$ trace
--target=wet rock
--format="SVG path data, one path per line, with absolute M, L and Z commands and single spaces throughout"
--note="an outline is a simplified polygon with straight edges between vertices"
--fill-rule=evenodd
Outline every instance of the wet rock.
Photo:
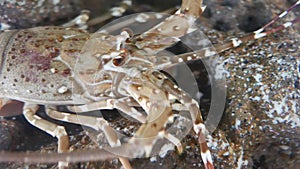
M 239 23 L 239 28 L 244 31 L 247 32 L 255 31 L 256 30 L 260 28 L 262 24 L 263 25 L 267 23 L 267 22 L 271 20 L 271 11 L 267 8 L 265 3 L 261 2 L 255 2 L 249 6 L 247 6 L 245 11 L 243 13 L 238 19 L 240 24 Z
M 299 168 L 300 154 L 300 145 L 299 130 L 300 126 L 299 109 L 299 62 L 299 32 L 295 29 L 289 29 L 255 42 L 250 42 L 246 45 L 220 54 L 225 67 L 227 98 L 223 117 L 217 128 L 208 140 L 213 156 L 216 168 Z M 245 1 L 231 5 L 226 5 L 218 0 L 206 1 L 210 14 L 209 18 L 201 19 L 202 28 L 211 41 L 215 43 L 225 42 L 234 37 L 244 34 L 245 28 L 240 29 L 238 25 L 242 25 L 243 20 L 247 22 L 247 26 L 251 25 L 249 20 L 260 23 L 255 25 L 259 27 L 266 23 L 251 18 L 258 18 L 265 17 L 270 19 L 274 15 L 279 13 L 283 9 L 287 9 L 289 5 L 287 2 L 266 0 L 261 7 L 254 5 L 258 8 L 251 8 L 255 1 Z M 179 155 L 176 151 L 169 151 L 164 157 L 156 156 L 150 159 L 132 159 L 132 165 L 136 168 L 203 168 L 198 143 L 193 131 L 181 141 L 185 148 L 183 154 Z M 114 127 L 124 134 L 131 136 L 138 126 L 123 118 L 109 116 L 109 120 Z M 71 137 L 72 149 L 89 149 L 100 146 L 85 138 L 86 132 L 75 133 Z M 115 160 L 110 161 L 71 164 L 70 168 L 120 168 L 120 164 Z M 43 151 L 49 149 L 55 151 L 56 147 L 55 139 L 50 143 L 46 143 L 39 149 Z M 225 22 L 221 25 L 230 25 L 224 32 L 213 29 L 221 20 Z M 251 12 L 243 18 L 241 11 L 247 11 L 248 8 Z M 285 21 L 295 18 L 294 13 L 290 14 Z M 36 168 L 48 168 L 54 166 L 45 166 L 37 165 Z M 197 69 L 197 64 L 192 62 L 191 67 Z M 207 79 L 198 79 L 200 85 Z M 264 16 L 259 15 L 261 9 Z M 5 136 L 7 131 L 2 131 Z M 273 4 L 280 4 L 279 7 Z M 12 140 L 6 137 L 7 141 Z
M 0 23 L 9 25 L 10 29 L 14 29 L 27 28 L 36 26 L 41 25 L 51 25 L 60 23 L 64 23 L 61 21 L 64 20 L 69 19 L 79 14 L 81 9 L 81 2 L 78 0 L 61 0 L 55 1 L 57 0 L 45 1 L 31 1 L 23 0 L 19 1 L 11 0 L 5 0 L 0 2 Z

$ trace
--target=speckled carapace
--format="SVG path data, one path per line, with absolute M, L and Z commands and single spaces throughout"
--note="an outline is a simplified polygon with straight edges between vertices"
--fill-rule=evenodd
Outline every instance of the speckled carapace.
M 194 30 L 193 22 L 203 13 L 202 0 L 183 0 L 181 8 L 177 13 L 168 18 L 160 24 L 140 35 L 132 36 L 130 32 L 124 31 L 115 36 L 102 33 L 91 34 L 75 28 L 53 27 L 38 27 L 29 29 L 3 32 L 0 36 L 1 68 L 0 81 L 1 85 L 0 89 L 1 93 L 0 107 L 9 102 L 5 99 L 13 99 L 25 102 L 23 114 L 30 123 L 58 139 L 58 154 L 47 155 L 43 154 L 24 154 L 0 153 L 0 161 L 15 161 L 39 163 L 59 162 L 60 169 L 68 166 L 68 162 L 86 161 L 98 159 L 108 159 L 114 157 L 119 158 L 124 168 L 131 168 L 129 161 L 122 155 L 134 158 L 144 156 L 149 156 L 157 140 L 164 138 L 176 145 L 179 152 L 183 151 L 181 141 L 165 130 L 167 125 L 171 123 L 174 117 L 173 111 L 184 110 L 190 112 L 193 128 L 196 134 L 202 160 L 206 169 L 214 168 L 212 157 L 221 156 L 230 156 L 238 167 L 248 165 L 248 161 L 243 161 L 244 156 L 243 151 L 237 156 L 233 152 L 237 146 L 224 143 L 222 139 L 215 141 L 208 135 L 208 145 L 206 139 L 206 129 L 200 112 L 198 103 L 158 69 L 182 62 L 186 62 L 210 56 L 241 45 L 251 40 L 258 39 L 277 32 L 300 22 L 299 18 L 289 21 L 274 28 L 271 27 L 275 22 L 283 17 L 291 10 L 300 4 L 299 0 L 294 5 L 261 28 L 246 36 L 232 39 L 227 43 L 203 50 L 181 54 L 176 57 L 162 59 L 154 54 L 178 42 L 180 37 Z M 124 151 L 118 156 L 103 150 L 87 152 L 68 153 L 69 144 L 66 132 L 63 127 L 49 122 L 42 119 L 35 114 L 39 104 L 46 105 L 46 114 L 55 119 L 88 126 L 94 129 L 103 131 L 112 151 Z M 70 114 L 58 111 L 54 107 L 58 105 L 67 105 L 70 110 L 78 113 L 94 110 L 115 108 L 134 118 L 142 124 L 129 141 L 122 145 L 116 133 L 105 119 Z M 220 144 L 225 148 L 217 155 L 211 155 L 209 148 Z M 236 117 L 235 129 L 239 130 L 242 122 Z M 261 75 L 252 75 L 260 84 Z M 242 117 L 251 119 L 249 114 L 245 113 Z M 261 101 L 256 97 L 249 97 L 255 101 Z M 223 137 L 224 133 L 220 132 L 218 137 Z M 242 86 L 238 86 L 235 90 L 241 90 Z M 145 115 L 138 110 L 144 109 Z M 158 119 L 156 112 L 161 113 Z M 243 136 L 244 132 L 236 131 Z M 231 64 L 230 57 L 227 61 Z M 238 108 L 248 107 L 243 105 Z M 75 102 L 75 106 L 69 106 Z

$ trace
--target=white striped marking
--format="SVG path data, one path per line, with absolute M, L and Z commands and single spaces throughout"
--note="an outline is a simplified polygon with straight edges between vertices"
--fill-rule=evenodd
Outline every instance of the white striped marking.
M 285 11 L 283 12 L 278 16 L 281 18 L 288 14 L 288 13 L 289 12 Z
M 211 154 L 209 150 L 208 150 L 204 153 L 201 152 L 201 156 L 204 164 L 207 164 L 207 161 L 211 163 L 212 165 L 213 163 L 213 162 Z
M 266 33 L 258 33 L 254 35 L 254 39 L 258 39 L 263 37 L 267 35 Z
M 259 29 L 253 32 L 254 34 L 258 34 L 264 31 L 264 29 L 262 28 Z

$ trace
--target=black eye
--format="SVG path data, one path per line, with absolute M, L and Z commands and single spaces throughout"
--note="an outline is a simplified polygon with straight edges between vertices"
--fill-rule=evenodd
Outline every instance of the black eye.
M 113 59 L 113 64 L 116 66 L 120 66 L 124 63 L 125 57 L 126 56 L 119 56 Z

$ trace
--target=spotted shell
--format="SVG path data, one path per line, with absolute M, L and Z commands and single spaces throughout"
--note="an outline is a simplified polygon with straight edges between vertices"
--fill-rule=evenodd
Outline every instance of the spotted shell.
M 55 104 L 69 102 L 72 100 L 72 87 L 79 85 L 74 81 L 72 72 L 77 58 L 79 56 L 81 48 L 90 36 L 89 34 L 81 30 L 68 28 L 56 27 L 36 27 L 36 28 L 14 31 L 4 32 L 0 34 L 0 50 L 1 54 L 0 61 L 1 65 L 0 84 L 0 89 L 1 97 L 5 97 L 22 101 L 26 101 L 49 104 L 53 103 Z

